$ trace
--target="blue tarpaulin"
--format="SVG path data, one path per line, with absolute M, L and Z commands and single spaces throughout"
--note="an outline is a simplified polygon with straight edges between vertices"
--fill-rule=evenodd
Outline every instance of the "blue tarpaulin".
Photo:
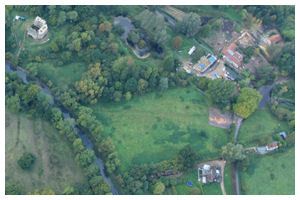
M 187 186 L 192 187 L 193 185 L 192 181 L 188 181 L 186 184 Z

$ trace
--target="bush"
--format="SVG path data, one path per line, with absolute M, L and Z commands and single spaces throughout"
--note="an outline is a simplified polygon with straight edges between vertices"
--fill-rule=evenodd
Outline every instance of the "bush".
M 36 159 L 36 157 L 31 153 L 24 153 L 20 158 L 18 161 L 18 165 L 24 170 L 30 170 L 32 167 Z

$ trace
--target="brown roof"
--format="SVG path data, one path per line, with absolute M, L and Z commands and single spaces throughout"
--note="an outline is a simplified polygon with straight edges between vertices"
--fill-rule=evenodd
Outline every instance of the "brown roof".
M 277 43 L 281 41 L 282 41 L 282 39 L 280 35 L 278 34 L 274 34 L 276 35 L 273 35 L 269 37 L 269 41 L 273 44 L 273 43 Z

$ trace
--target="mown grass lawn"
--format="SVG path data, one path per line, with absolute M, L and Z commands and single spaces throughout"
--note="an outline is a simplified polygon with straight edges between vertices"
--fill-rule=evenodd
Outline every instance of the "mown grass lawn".
M 248 118 L 249 119 L 244 120 L 242 124 L 239 132 L 238 141 L 246 147 L 248 147 L 258 145 L 258 143 L 262 143 L 267 144 L 267 143 L 272 141 L 272 134 L 274 133 L 278 133 L 281 131 L 288 131 L 288 128 L 286 122 L 280 121 L 274 116 L 272 114 L 268 108 L 264 108 L 266 109 L 259 109 Z
M 20 185 L 24 194 L 31 192 L 37 189 L 50 188 L 55 191 L 56 194 L 61 194 L 66 186 L 73 186 L 77 183 L 88 183 L 80 167 L 75 163 L 73 154 L 69 145 L 50 124 L 40 119 L 34 119 L 30 118 L 24 114 L 13 114 L 6 110 L 5 125 L 6 123 L 5 138 L 5 176 L 6 184 L 11 183 L 16 183 Z M 33 153 L 36 157 L 35 163 L 31 171 L 25 171 L 21 169 L 17 163 L 17 161 L 24 152 L 28 152 Z
M 116 147 L 121 163 L 121 168 L 126 171 L 134 164 L 153 163 L 168 159 L 174 158 L 180 149 L 189 144 L 197 151 L 203 160 L 218 158 L 220 154 L 220 148 L 227 143 L 227 135 L 226 130 L 208 125 L 208 104 L 205 97 L 198 92 L 194 87 L 180 88 L 167 90 L 161 96 L 155 93 L 147 94 L 141 97 L 138 97 L 127 103 L 122 103 L 98 104 L 92 107 L 98 119 L 104 123 L 104 134 L 111 136 Z
M 245 194 L 254 195 L 264 194 L 265 195 L 295 195 L 295 148 L 290 148 L 283 152 L 262 156 L 256 156 L 252 158 L 250 169 L 245 172 L 241 174 L 241 189 Z
M 230 162 L 227 162 L 225 166 L 224 173 L 224 184 L 226 192 L 227 195 L 231 195 L 234 194 L 233 191 L 232 174 L 232 171 Z

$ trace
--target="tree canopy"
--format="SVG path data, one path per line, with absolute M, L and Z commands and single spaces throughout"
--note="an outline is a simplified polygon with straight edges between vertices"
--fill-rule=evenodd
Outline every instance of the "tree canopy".
M 237 101 L 235 105 L 233 105 L 233 109 L 236 114 L 244 118 L 248 118 L 257 108 L 259 103 L 262 98 L 262 97 L 259 92 L 254 89 L 250 88 L 243 88 L 240 93 L 237 99 Z
M 221 107 L 227 106 L 228 105 L 233 102 L 233 101 L 237 94 L 237 88 L 235 83 L 231 81 L 227 80 L 219 79 L 215 79 L 217 80 L 210 81 L 208 85 L 208 89 L 207 92 L 209 95 L 212 101 L 212 102 Z
M 153 42 L 159 44 L 164 43 L 167 39 L 168 38 L 166 30 L 166 25 L 163 16 L 159 15 L 156 14 L 148 10 L 145 10 L 135 17 L 141 22 L 140 23 L 141 27 L 146 31 L 150 38 Z
M 228 144 L 222 147 L 222 155 L 224 159 L 229 161 L 231 162 L 238 161 L 242 160 L 246 158 L 246 155 L 245 155 L 243 146 L 240 144 L 236 144 L 228 143 Z
M 195 13 L 191 12 L 191 13 L 186 14 L 183 18 L 181 22 L 179 22 L 178 27 L 179 31 L 186 35 L 186 36 L 190 37 L 196 35 L 199 31 L 201 27 L 201 19 L 199 15 Z

